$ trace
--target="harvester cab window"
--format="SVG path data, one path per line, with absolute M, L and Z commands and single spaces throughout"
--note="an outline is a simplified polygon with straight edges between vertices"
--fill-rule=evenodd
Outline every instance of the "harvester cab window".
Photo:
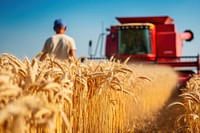
M 122 54 L 150 54 L 152 53 L 151 42 L 151 33 L 148 26 L 126 26 L 122 27 L 119 27 L 119 41 L 118 39 L 119 45 L 119 53 Z

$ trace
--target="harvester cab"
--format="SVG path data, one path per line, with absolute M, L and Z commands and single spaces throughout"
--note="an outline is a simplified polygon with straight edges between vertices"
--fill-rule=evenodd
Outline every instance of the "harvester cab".
M 193 38 L 193 33 L 189 30 L 185 30 L 185 32 L 181 33 L 176 32 L 175 28 L 176 28 L 172 18 L 168 16 L 154 16 L 150 17 L 119 17 L 115 18 L 121 23 L 118 25 L 111 26 L 109 30 L 109 34 L 102 33 L 100 36 L 98 42 L 102 36 L 106 35 L 105 50 L 105 57 L 109 59 L 109 58 L 113 56 L 118 59 L 123 60 L 130 57 L 130 61 L 134 61 L 153 63 L 159 64 L 168 65 L 176 69 L 180 76 L 181 80 L 185 80 L 190 74 L 199 73 L 199 56 L 182 56 L 183 41 L 191 41 Z M 89 54 L 91 59 L 101 59 L 101 57 L 95 57 L 90 50 Z M 92 45 L 90 41 L 89 49 L 91 49 Z M 101 45 L 101 51 L 102 49 L 102 43 Z M 95 52 L 97 52 L 97 46 Z

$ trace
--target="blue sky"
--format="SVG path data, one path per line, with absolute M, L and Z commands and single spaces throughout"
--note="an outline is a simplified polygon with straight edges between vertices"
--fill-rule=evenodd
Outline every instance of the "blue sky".
M 74 38 L 77 46 L 77 56 L 87 56 L 88 44 L 89 40 L 92 40 L 94 45 L 96 44 L 99 35 L 102 31 L 102 23 L 105 30 L 111 25 L 119 24 L 115 18 L 116 17 L 146 16 L 158 16 L 167 15 L 173 18 L 176 25 L 177 32 L 182 32 L 187 29 L 193 30 L 194 36 L 194 40 L 190 42 L 184 42 L 183 51 L 183 55 L 196 55 L 200 53 L 200 0 L 33 0 L 0 0 L 0 53 L 9 53 L 22 59 L 26 56 L 31 59 L 42 50 L 44 42 L 48 37 L 54 34 L 53 27 L 53 21 L 57 18 L 61 18 L 65 20 L 68 28 L 66 33 Z

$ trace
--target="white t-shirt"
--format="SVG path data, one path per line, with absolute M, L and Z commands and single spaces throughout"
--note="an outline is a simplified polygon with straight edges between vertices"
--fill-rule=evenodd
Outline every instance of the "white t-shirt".
M 47 53 L 52 57 L 54 57 L 60 59 L 66 59 L 70 56 L 71 56 L 69 52 L 71 51 L 69 50 L 76 50 L 76 47 L 74 39 L 65 34 L 58 34 L 54 35 L 46 40 L 44 47 L 42 51 L 45 53 Z

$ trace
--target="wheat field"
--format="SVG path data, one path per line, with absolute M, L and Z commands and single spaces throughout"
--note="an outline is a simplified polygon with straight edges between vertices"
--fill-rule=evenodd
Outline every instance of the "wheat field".
M 172 93 L 176 90 L 177 80 L 177 75 L 170 67 L 140 64 L 128 64 L 128 60 L 121 62 L 113 58 L 108 61 L 98 61 L 88 60 L 81 62 L 81 58 L 75 61 L 71 59 L 61 61 L 56 59 L 48 58 L 42 62 L 37 59 L 42 55 L 39 54 L 31 60 L 27 58 L 20 60 L 16 57 L 7 53 L 0 54 L 0 133 L 85 133 L 89 133 L 93 132 L 98 133 L 117 133 L 137 132 L 137 129 L 145 127 L 147 121 L 151 121 L 154 117 L 166 104 Z M 178 123 L 177 130 L 180 127 Z

